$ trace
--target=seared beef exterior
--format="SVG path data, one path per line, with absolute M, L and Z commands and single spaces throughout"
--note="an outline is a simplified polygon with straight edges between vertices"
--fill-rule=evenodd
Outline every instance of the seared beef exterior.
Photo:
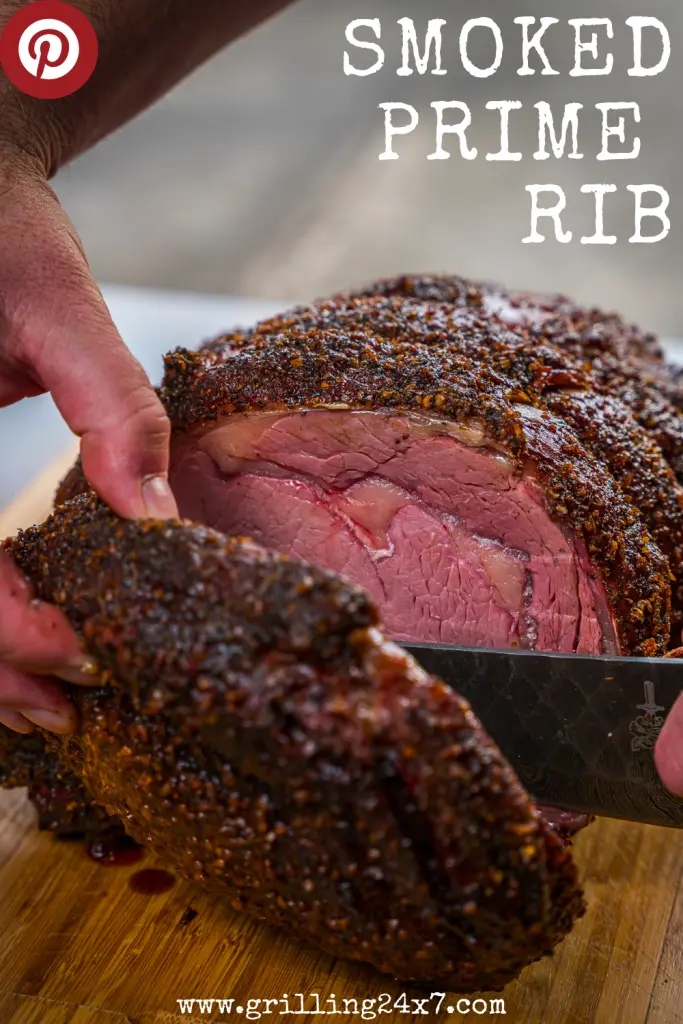
M 606 351 L 631 375 L 648 365 L 663 378 L 668 369 L 655 358 L 657 351 L 653 338 L 641 336 L 614 316 L 580 310 L 566 299 L 506 294 L 469 285 L 456 278 L 381 281 L 364 296 L 342 297 L 269 320 L 246 335 L 233 335 L 208 346 L 212 357 L 222 362 L 238 345 L 247 346 L 257 334 L 267 339 L 285 331 L 314 328 L 350 333 L 358 340 L 369 333 L 380 338 L 424 345 L 445 351 L 447 359 L 454 353 L 463 354 L 508 380 L 508 395 L 518 402 L 531 402 L 563 420 L 592 454 L 608 468 L 626 498 L 636 506 L 658 546 L 668 558 L 677 583 L 673 593 L 674 620 L 678 627 L 683 620 L 683 491 L 652 432 L 640 423 L 617 386 L 608 394 L 588 368 Z M 683 418 L 675 411 L 677 421 L 683 439 Z
M 76 773 L 99 803 L 121 817 L 132 837 L 151 846 L 186 875 L 227 893 L 235 905 L 339 956 L 365 960 L 398 977 L 463 991 L 502 986 L 564 936 L 583 907 L 571 858 L 528 799 L 514 775 L 465 703 L 451 690 L 429 676 L 379 632 L 376 611 L 362 591 L 321 570 L 200 527 L 120 520 L 91 497 L 83 496 L 56 511 L 43 527 L 31 529 L 7 546 L 10 554 L 34 585 L 39 598 L 62 606 L 101 668 L 106 688 L 76 693 L 85 726 L 78 736 L 53 741 L 65 765 Z
M 559 348 L 506 329 L 499 320 L 420 299 L 369 297 L 328 302 L 263 323 L 253 332 L 232 335 L 201 353 L 178 351 L 168 357 L 162 396 L 175 427 L 171 478 L 182 513 L 231 533 L 242 530 L 267 546 L 312 559 L 361 583 L 377 602 L 390 635 L 396 638 L 596 653 L 664 654 L 670 637 L 671 561 L 680 566 L 682 493 L 660 450 L 618 399 L 598 392 L 588 371 Z
M 9 548 L 42 596 L 63 606 L 104 670 L 108 689 L 76 695 L 86 724 L 80 737 L 55 742 L 65 773 L 50 754 L 42 770 L 34 738 L 11 763 L 10 782 L 25 782 L 50 802 L 49 825 L 83 816 L 84 789 L 183 873 L 229 892 L 235 904 L 339 955 L 366 960 L 397 976 L 465 991 L 502 985 L 561 938 L 582 908 L 570 859 L 458 696 L 428 677 L 378 632 L 376 606 L 390 638 L 588 653 L 664 655 L 683 624 L 683 388 L 653 338 L 598 310 L 583 310 L 567 299 L 514 293 L 452 277 L 401 278 L 299 309 L 217 340 L 196 354 L 180 349 L 168 356 L 161 396 L 173 423 L 171 480 L 183 516 L 219 530 L 121 522 L 90 499 L 78 499 Z M 88 489 L 79 466 L 59 489 L 60 504 Z M 288 558 L 224 536 L 246 536 Z M 364 588 L 365 593 L 321 570 L 331 569 Z M 559 828 L 581 825 L 560 817 Z
M 676 644 L 683 621 L 683 491 L 676 478 L 678 437 L 683 451 L 683 417 L 664 395 L 678 387 L 653 338 L 598 310 L 583 310 L 567 299 L 506 292 L 453 277 L 399 278 L 288 313 L 211 343 L 199 355 L 179 350 L 168 358 L 162 397 L 176 427 L 172 479 L 183 514 L 232 533 L 247 533 L 268 546 L 305 557 L 349 576 L 372 594 L 393 637 L 599 653 L 663 654 L 672 625 Z M 85 487 L 77 468 L 60 491 L 60 501 Z M 453 462 L 467 463 L 475 488 L 456 478 Z M 500 500 L 511 478 L 518 484 L 511 501 Z M 464 621 L 453 621 L 455 605 L 464 608 Z M 647 415 L 641 400 L 651 391 Z
M 520 327 L 534 336 L 559 346 L 578 359 L 592 362 L 608 355 L 662 383 L 663 387 L 676 392 L 676 371 L 665 365 L 663 352 L 655 336 L 627 323 L 618 315 L 596 308 L 583 307 L 564 295 L 512 291 L 492 283 L 474 283 L 453 275 L 403 275 L 394 278 L 375 282 L 366 288 L 337 297 L 334 301 L 368 297 L 390 297 L 429 301 L 457 308 L 474 310 L 488 317 L 495 317 L 507 326 Z

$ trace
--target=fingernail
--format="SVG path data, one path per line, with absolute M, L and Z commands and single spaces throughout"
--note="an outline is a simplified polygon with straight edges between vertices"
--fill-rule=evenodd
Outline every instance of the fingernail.
M 2 710 L 0 713 L 0 723 L 15 732 L 26 735 L 35 732 L 36 726 L 25 718 L 23 714 L 13 710 Z
M 42 729 L 59 734 L 67 734 L 74 731 L 78 723 L 77 713 L 73 705 L 69 705 L 62 711 L 52 711 L 44 709 L 20 709 L 20 713 L 30 722 Z
M 97 664 L 90 658 L 83 656 L 74 659 L 65 665 L 60 666 L 52 673 L 64 681 L 77 685 L 86 686 L 97 686 L 101 685 L 101 681 Z
M 178 518 L 178 513 L 177 505 L 167 478 L 163 476 L 154 476 L 144 481 L 142 485 L 142 495 L 147 515 L 151 518 L 159 519 Z

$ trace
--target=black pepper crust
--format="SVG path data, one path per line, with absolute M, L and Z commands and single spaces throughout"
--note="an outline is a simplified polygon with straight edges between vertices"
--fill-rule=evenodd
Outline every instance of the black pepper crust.
M 391 279 L 377 281 L 362 289 L 334 297 L 332 301 L 375 296 L 422 299 L 457 307 L 476 309 L 497 317 L 508 326 L 520 326 L 536 337 L 545 339 L 581 360 L 592 360 L 609 353 L 618 360 L 639 365 L 661 379 L 663 387 L 674 385 L 674 379 L 655 335 L 641 331 L 637 326 L 626 323 L 618 314 L 593 307 L 583 307 L 570 298 L 560 294 L 544 294 L 509 290 L 492 282 L 474 283 L 452 275 L 402 275 Z
M 671 572 L 669 563 L 645 525 L 636 500 L 671 556 L 681 561 L 680 492 L 655 446 L 629 420 L 628 412 L 602 402 L 603 429 L 583 429 L 584 409 L 574 392 L 590 388 L 590 377 L 557 349 L 514 334 L 466 310 L 444 319 L 444 307 L 411 309 L 405 300 L 386 300 L 390 305 L 359 299 L 348 316 L 334 301 L 268 321 L 249 333 L 237 332 L 197 354 L 180 349 L 168 356 L 161 396 L 176 430 L 189 430 L 237 412 L 341 406 L 360 409 L 413 410 L 463 422 L 477 421 L 494 444 L 504 447 L 522 472 L 533 473 L 540 483 L 549 514 L 583 537 L 593 565 L 600 571 L 614 615 L 622 653 L 651 656 L 666 652 L 670 631 Z M 616 469 L 638 443 L 642 447 L 620 474 L 626 494 L 605 462 Z M 537 420 L 524 413 L 529 409 L 543 412 Z M 656 489 L 650 493 L 651 484 L 661 470 Z M 577 428 L 591 445 L 581 444 Z
M 615 356 L 604 356 L 593 361 L 591 369 L 592 375 L 599 387 L 617 397 L 631 409 L 636 419 L 659 447 L 673 470 L 679 483 L 683 483 L 683 414 L 667 397 L 659 382 L 639 368 L 620 362 Z
M 404 980 L 466 992 L 503 986 L 530 962 L 550 952 L 584 910 L 572 858 L 533 805 L 465 702 L 381 636 L 375 610 L 363 592 L 332 575 L 202 527 L 153 522 L 123 522 L 91 496 L 80 496 L 5 547 L 33 583 L 40 598 L 60 604 L 102 670 L 103 690 L 73 689 L 85 723 L 78 736 L 51 739 L 65 766 L 77 774 L 97 801 L 119 816 L 134 839 L 153 847 L 184 874 L 230 896 L 234 905 L 340 956 L 367 961 Z
M 496 284 L 477 284 L 449 275 L 403 276 L 376 282 L 356 292 L 338 296 L 331 301 L 337 303 L 367 297 L 391 297 L 410 300 L 422 299 L 452 307 L 478 310 L 512 328 L 524 331 L 529 337 L 554 346 L 586 365 L 597 385 L 623 401 L 665 454 L 679 481 L 683 480 L 683 371 L 667 364 L 662 350 L 655 336 L 623 321 L 618 315 L 595 308 L 584 308 L 565 296 L 509 291 Z

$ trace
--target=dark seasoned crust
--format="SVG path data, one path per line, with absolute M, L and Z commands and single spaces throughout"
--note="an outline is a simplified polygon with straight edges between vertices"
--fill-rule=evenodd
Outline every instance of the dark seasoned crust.
M 466 311 L 467 326 L 437 330 L 427 343 L 419 326 L 409 333 L 401 326 L 411 311 L 401 313 L 399 304 L 390 338 L 365 322 L 351 322 L 345 330 L 333 326 L 337 311 L 335 304 L 322 304 L 324 326 L 308 326 L 309 317 L 319 320 L 318 311 L 298 311 L 280 321 L 268 322 L 249 334 L 235 334 L 205 353 L 178 350 L 167 358 L 162 397 L 176 430 L 187 430 L 235 412 L 337 406 L 365 409 L 419 410 L 439 417 L 480 424 L 492 443 L 505 449 L 522 471 L 536 475 L 545 496 L 548 513 L 582 536 L 594 566 L 601 572 L 624 654 L 663 655 L 669 641 L 670 567 L 640 517 L 600 458 L 595 458 L 566 421 L 546 411 L 545 390 L 588 385 L 579 368 L 565 365 L 560 351 L 541 352 L 536 342 L 515 348 L 502 330 L 500 348 L 491 345 L 491 327 Z M 674 482 L 666 493 L 666 473 L 653 517 L 663 515 L 662 535 L 671 535 L 671 551 L 677 548 L 679 535 L 670 504 L 677 501 Z
M 683 367 L 679 365 L 666 364 L 666 372 L 665 383 L 662 389 L 670 399 L 671 403 L 679 410 L 683 410 Z
M 683 417 L 676 406 L 683 394 L 678 373 L 665 363 L 662 351 L 655 337 L 625 323 L 618 315 L 593 308 L 585 309 L 564 296 L 506 292 L 501 286 L 472 284 L 456 277 L 430 277 L 403 277 L 375 283 L 357 294 L 356 303 L 367 304 L 367 298 L 384 296 L 395 308 L 406 302 L 407 316 L 413 315 L 420 322 L 429 304 L 419 300 L 431 300 L 432 316 L 443 323 L 457 309 L 462 317 L 465 308 L 490 325 L 496 344 L 500 344 L 502 327 L 522 335 L 547 361 L 549 352 L 554 353 L 550 360 L 562 359 L 562 365 L 589 370 L 589 388 L 608 392 L 629 407 L 638 422 L 664 454 L 679 480 L 683 482 Z M 343 308 L 355 300 L 348 296 L 339 296 L 327 305 Z
M 494 315 L 507 326 L 523 328 L 536 337 L 545 339 L 581 360 L 592 360 L 606 354 L 646 367 L 669 385 L 673 382 L 656 336 L 627 323 L 617 314 L 594 307 L 583 307 L 570 298 L 560 294 L 543 294 L 509 290 L 490 282 L 474 283 L 452 275 L 402 275 L 391 279 L 377 281 L 362 289 L 333 297 L 333 302 L 357 298 L 376 296 L 419 299 L 478 310 L 487 315 Z
M 385 641 L 376 626 L 376 613 L 362 592 L 332 575 L 205 529 L 174 524 L 123 522 L 88 497 L 81 497 L 8 545 L 9 553 L 33 582 L 39 596 L 62 606 L 102 669 L 106 688 L 76 694 L 85 724 L 80 735 L 59 742 L 65 763 L 81 776 L 95 798 L 121 816 L 133 837 L 154 847 L 185 874 L 229 894 L 234 905 L 340 956 L 365 960 L 400 978 L 465 991 L 501 987 L 529 962 L 551 951 L 584 908 L 571 858 L 528 799 L 514 775 L 464 702 L 452 691 L 424 673 L 404 652 Z
M 674 591 L 673 613 L 677 625 L 683 622 L 683 492 L 662 451 L 647 430 L 637 422 L 630 408 L 614 396 L 594 391 L 594 382 L 582 363 L 562 349 L 528 336 L 524 331 L 509 331 L 499 321 L 475 309 L 452 307 L 419 299 L 390 296 L 323 301 L 309 307 L 296 309 L 259 324 L 253 331 L 235 334 L 208 347 L 215 362 L 225 361 L 236 347 L 247 346 L 256 335 L 266 338 L 290 329 L 337 329 L 362 338 L 368 332 L 387 340 L 410 341 L 465 354 L 508 380 L 509 395 L 522 402 L 533 402 L 562 418 L 576 433 L 581 443 L 608 467 L 626 497 L 635 505 L 658 546 L 669 560 L 677 584 Z M 428 295 L 434 286 L 425 284 L 424 289 Z
M 629 406 L 640 424 L 647 430 L 664 453 L 679 481 L 683 483 L 683 381 L 681 370 L 667 365 L 656 337 L 624 322 L 618 315 L 595 308 L 584 308 L 565 296 L 509 291 L 498 285 L 471 283 L 457 277 L 444 275 L 416 276 L 403 275 L 392 279 L 378 281 L 359 291 L 332 299 L 336 303 L 344 303 L 353 298 L 381 297 L 410 300 L 419 299 L 458 308 L 468 308 L 499 320 L 508 327 L 523 331 L 531 338 L 555 346 L 592 369 L 594 381 Z
M 647 527 L 659 547 L 668 558 L 672 574 L 672 633 L 674 624 L 678 632 L 683 622 L 683 491 L 662 452 L 650 435 L 635 419 L 629 408 L 616 398 L 590 391 L 572 396 L 560 393 L 546 395 L 545 405 L 571 425 L 583 443 L 608 467 L 624 493 L 640 512 Z
M 655 379 L 641 369 L 622 362 L 613 356 L 603 356 L 592 363 L 592 375 L 598 386 L 616 396 L 631 409 L 636 419 L 658 445 L 674 472 L 679 482 L 683 483 L 683 414 L 666 396 L 665 391 Z

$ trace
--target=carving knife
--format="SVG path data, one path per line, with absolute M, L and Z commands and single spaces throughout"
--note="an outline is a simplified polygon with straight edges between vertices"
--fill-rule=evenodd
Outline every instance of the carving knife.
M 458 647 L 433 644 L 402 644 L 427 671 L 437 676 L 464 696 L 536 802 L 568 811 L 593 814 L 683 829 L 683 800 L 674 796 L 662 784 L 654 766 L 654 744 L 668 712 L 683 689 L 683 661 L 662 658 L 600 657 Z

